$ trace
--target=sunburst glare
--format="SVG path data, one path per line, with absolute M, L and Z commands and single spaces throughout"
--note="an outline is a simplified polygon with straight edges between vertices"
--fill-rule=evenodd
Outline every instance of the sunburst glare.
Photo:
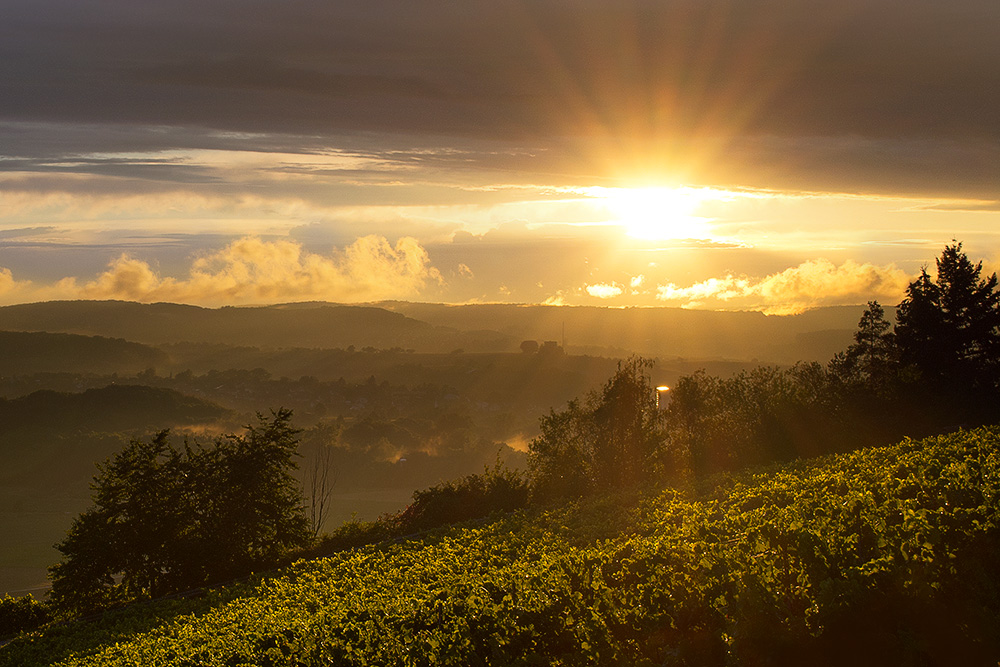
M 699 215 L 702 205 L 709 201 L 730 199 L 730 193 L 706 188 L 676 187 L 609 188 L 603 187 L 593 187 L 585 189 L 585 194 L 593 198 L 606 208 L 610 216 L 609 222 L 620 225 L 629 237 L 644 240 L 700 239 L 712 238 L 711 218 Z

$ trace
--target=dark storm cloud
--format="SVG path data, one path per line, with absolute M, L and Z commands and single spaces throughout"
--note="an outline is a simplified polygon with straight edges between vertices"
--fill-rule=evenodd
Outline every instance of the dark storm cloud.
M 834 3 L 827 0 L 510 0 L 345 2 L 233 0 L 81 3 L 67 0 L 7 0 L 0 11 L 0 119 L 99 125 L 91 136 L 132 145 L 129 151 L 177 140 L 201 146 L 226 140 L 207 130 L 297 135 L 305 147 L 331 138 L 411 135 L 510 141 L 551 147 L 563 162 L 561 171 L 600 175 L 604 170 L 654 170 L 673 160 L 709 180 L 715 172 L 738 181 L 748 168 L 795 187 L 956 194 L 995 198 L 1000 164 L 1000 14 L 996 0 L 850 0 Z M 53 148 L 26 142 L 16 154 L 32 158 Z M 171 128 L 158 137 L 135 126 Z M 490 154 L 475 154 L 475 160 L 490 167 Z

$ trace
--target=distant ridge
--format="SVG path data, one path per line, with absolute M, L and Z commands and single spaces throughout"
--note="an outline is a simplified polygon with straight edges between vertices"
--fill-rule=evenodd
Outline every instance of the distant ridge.
M 673 308 L 606 308 L 590 306 L 562 306 L 499 304 L 451 305 L 388 301 L 372 304 L 439 326 L 463 329 L 473 326 L 497 331 L 518 340 L 553 340 L 561 343 L 564 334 L 569 353 L 609 354 L 615 356 L 628 352 L 666 358 L 758 360 L 762 363 L 793 363 L 800 360 L 825 362 L 850 344 L 865 306 L 824 307 L 789 316 L 770 316 L 756 311 L 710 311 Z
M 213 403 L 166 388 L 131 385 L 112 385 L 101 388 L 89 389 L 80 393 L 70 393 L 42 390 L 14 399 L 0 398 L 0 436 L 13 430 L 26 428 L 41 429 L 94 429 L 108 432 L 137 429 L 159 429 L 178 424 L 192 424 L 213 421 L 226 415 L 228 411 Z
M 460 347 L 471 351 L 504 351 L 516 349 L 516 343 L 505 336 L 493 333 L 471 335 L 443 327 L 437 327 L 379 307 L 320 303 L 248 307 L 226 307 L 214 309 L 167 303 L 145 304 L 121 301 L 55 301 L 0 307 L 0 330 L 19 331 L 41 331 L 117 337 L 151 345 L 182 342 L 222 343 L 240 346 L 273 347 L 342 348 L 350 346 L 386 349 L 397 347 L 428 352 L 448 352 Z
M 117 338 L 61 333 L 14 331 L 0 331 L 0 375 L 10 375 L 53 372 L 86 373 L 136 373 L 148 368 L 158 366 L 166 360 L 166 355 L 161 351 L 145 345 Z
M 787 364 L 802 360 L 825 362 L 850 344 L 864 306 L 818 308 L 795 316 L 768 316 L 758 312 L 697 311 L 674 308 L 613 308 L 502 304 L 450 305 L 391 301 L 360 305 L 349 305 L 317 302 L 248 307 L 207 308 L 167 303 L 144 304 L 120 301 L 57 301 L 0 307 L 0 330 L 54 332 L 119 338 L 150 345 L 185 342 L 273 348 L 400 348 L 429 353 L 464 352 L 517 352 L 522 340 L 565 342 L 569 353 L 620 357 L 633 353 L 663 358 L 740 360 Z

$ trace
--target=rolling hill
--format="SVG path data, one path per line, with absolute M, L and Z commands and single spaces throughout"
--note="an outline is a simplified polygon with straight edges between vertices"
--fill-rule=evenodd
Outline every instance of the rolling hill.
M 504 336 L 494 333 L 467 334 L 451 329 L 431 325 L 382 308 L 325 304 L 298 304 L 287 306 L 205 308 L 167 303 L 145 304 L 116 301 L 62 301 L 0 307 L 0 330 L 56 332 L 116 337 L 151 345 L 182 342 L 219 343 L 235 346 L 333 348 L 361 347 L 418 349 L 433 352 L 449 352 L 460 346 L 473 351 L 512 349 L 517 346 Z
M 166 359 L 166 354 L 149 346 L 114 338 L 91 335 L 19 331 L 0 331 L 0 376 L 37 373 L 136 373 L 148 368 L 162 365 Z
M 186 342 L 273 348 L 401 348 L 430 353 L 465 352 L 515 352 L 523 340 L 564 342 L 569 353 L 622 357 L 634 353 L 663 358 L 757 360 L 763 363 L 793 363 L 800 360 L 824 362 L 849 344 L 863 307 L 823 308 L 792 316 L 769 316 L 755 312 L 700 311 L 671 308 L 609 308 L 498 304 L 450 305 L 388 302 L 366 305 L 307 303 L 254 307 L 226 307 L 215 309 L 166 303 L 148 304 L 112 301 L 62 301 L 0 307 L 0 330 L 68 333 L 119 338 L 149 345 Z
M 771 316 L 756 312 L 708 311 L 673 308 L 616 308 L 499 304 L 448 305 L 401 302 L 383 302 L 376 305 L 434 325 L 464 330 L 474 328 L 494 330 L 515 340 L 552 340 L 563 343 L 569 353 L 614 356 L 633 354 L 665 358 L 755 360 L 765 363 L 825 362 L 848 345 L 864 308 L 860 306 L 819 308 L 792 316 Z
M 415 665 L 559 664 L 748 666 L 774 664 L 844 665 L 927 664 L 993 665 L 1000 655 L 997 567 L 1000 539 L 996 501 L 1000 488 L 999 432 L 995 428 L 953 434 L 720 478 L 694 489 L 622 493 L 585 502 L 522 511 L 389 543 L 338 553 L 193 598 L 137 606 L 91 620 L 25 635 L 0 650 L 0 665 L 322 665 L 410 664 Z

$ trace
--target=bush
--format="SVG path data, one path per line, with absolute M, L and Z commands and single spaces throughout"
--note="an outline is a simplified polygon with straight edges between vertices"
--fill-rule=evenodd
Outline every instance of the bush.
M 412 503 L 402 511 L 392 514 L 386 514 L 371 522 L 355 521 L 347 522 L 331 534 L 322 536 L 316 546 L 302 555 L 316 557 L 339 551 L 394 539 L 455 523 L 481 518 L 497 512 L 508 512 L 527 506 L 529 499 L 529 483 L 521 472 L 507 468 L 499 459 L 494 467 L 487 467 L 482 474 L 469 475 L 457 481 L 448 481 L 428 489 L 414 492 Z
M 332 533 L 320 536 L 316 545 L 301 555 L 305 558 L 317 558 L 326 556 L 335 552 L 372 544 L 376 544 L 397 536 L 393 524 L 396 514 L 386 514 L 373 521 L 364 521 L 354 520 L 346 522 Z
M 523 475 L 506 467 L 499 460 L 493 468 L 487 467 L 483 474 L 470 475 L 458 481 L 445 482 L 429 489 L 414 492 L 413 503 L 395 517 L 395 521 L 401 534 L 416 532 L 444 525 L 487 516 L 495 512 L 513 511 L 526 505 L 529 497 L 529 486 Z
M 0 637 L 5 637 L 26 631 L 34 630 L 47 623 L 52 619 L 48 606 L 30 596 L 25 596 L 16 598 L 6 595 L 0 601 Z

